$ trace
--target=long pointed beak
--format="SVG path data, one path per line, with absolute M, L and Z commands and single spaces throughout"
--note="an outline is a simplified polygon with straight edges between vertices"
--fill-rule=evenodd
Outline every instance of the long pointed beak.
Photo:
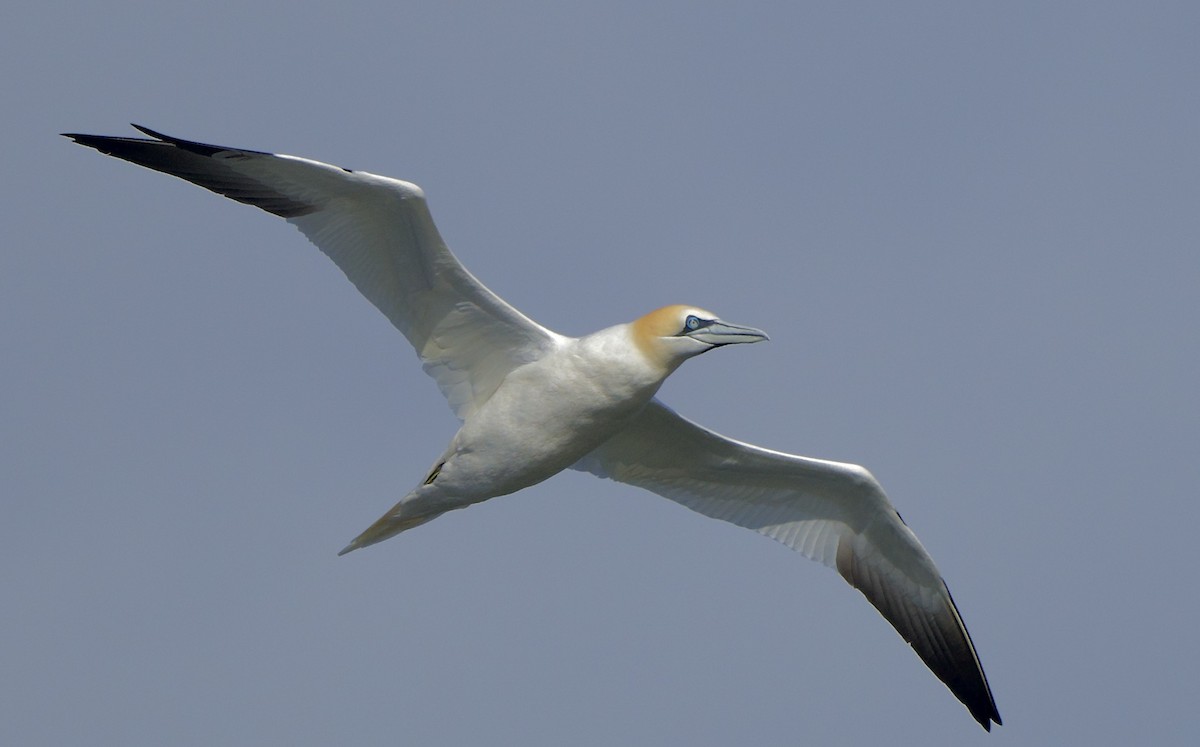
M 687 333 L 688 336 L 714 346 L 742 343 L 752 343 L 769 340 L 768 335 L 760 329 L 728 323 L 718 320 L 708 325 Z

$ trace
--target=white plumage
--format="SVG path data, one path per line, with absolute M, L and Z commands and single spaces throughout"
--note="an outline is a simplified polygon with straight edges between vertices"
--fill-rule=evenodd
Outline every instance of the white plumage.
M 728 439 L 683 419 L 654 397 L 661 384 L 684 360 L 720 346 L 767 339 L 760 330 L 726 323 L 699 307 L 667 306 L 637 320 L 576 339 L 556 334 L 522 315 L 472 277 L 443 243 L 417 185 L 300 158 L 180 140 L 139 127 L 150 139 L 70 134 L 76 143 L 169 174 L 288 219 L 333 260 L 357 288 L 407 337 L 463 424 L 432 469 L 407 496 L 349 544 L 342 553 L 378 542 L 449 511 L 527 487 L 570 467 L 651 490 L 703 514 L 755 530 L 833 568 L 869 599 L 987 730 L 1001 720 L 970 637 L 932 559 L 899 516 L 871 474 L 862 467 L 780 453 Z

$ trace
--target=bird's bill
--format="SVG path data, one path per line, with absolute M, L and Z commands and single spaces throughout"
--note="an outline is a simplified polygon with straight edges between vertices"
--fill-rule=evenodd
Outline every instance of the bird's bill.
M 760 329 L 718 321 L 687 333 L 688 336 L 714 346 L 742 343 L 751 343 L 763 341 L 769 339 L 768 335 Z

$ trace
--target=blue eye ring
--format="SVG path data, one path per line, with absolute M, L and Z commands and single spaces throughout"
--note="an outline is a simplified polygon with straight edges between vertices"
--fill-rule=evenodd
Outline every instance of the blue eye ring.
M 701 321 L 696 315 L 689 315 L 685 321 L 685 328 L 689 331 L 693 331 L 701 327 Z

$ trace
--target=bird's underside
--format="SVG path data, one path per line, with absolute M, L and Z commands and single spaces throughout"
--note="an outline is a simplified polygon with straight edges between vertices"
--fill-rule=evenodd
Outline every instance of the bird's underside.
M 766 339 L 761 331 L 728 323 L 697 307 L 671 306 L 579 339 L 556 334 L 521 314 L 473 277 L 443 243 L 419 188 L 406 182 L 295 157 L 183 140 L 138 127 L 149 139 L 68 134 L 76 143 L 179 178 L 282 217 L 300 229 L 407 338 L 464 425 L 433 468 L 409 494 L 342 552 L 377 542 L 454 509 L 533 484 L 569 467 L 650 490 L 705 515 L 757 531 L 831 567 L 866 596 L 986 730 L 1002 722 L 974 646 L 938 569 L 869 472 L 861 467 L 776 452 L 726 438 L 686 420 L 653 397 L 660 384 L 682 361 L 717 347 Z

